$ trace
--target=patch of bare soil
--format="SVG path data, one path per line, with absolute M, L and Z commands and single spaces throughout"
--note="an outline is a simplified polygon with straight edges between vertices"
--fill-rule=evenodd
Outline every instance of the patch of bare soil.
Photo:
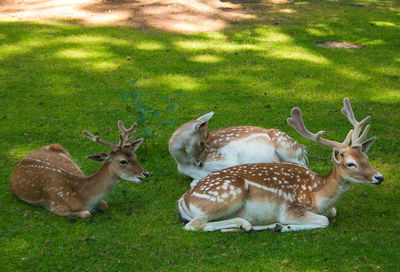
M 363 49 L 365 46 L 357 44 L 341 41 L 327 41 L 323 42 L 317 42 L 316 45 L 320 47 L 330 48 L 339 49 Z
M 125 25 L 137 28 L 149 28 L 154 27 L 167 31 L 187 33 L 217 31 L 225 27 L 231 21 L 246 19 L 253 17 L 242 10 L 241 4 L 233 4 L 229 2 L 222 2 L 218 0 L 134 0 L 134 1 L 122 0 L 10 0 L 0 1 L 0 17 L 5 17 L 11 19 L 25 21 L 33 21 L 51 19 L 77 19 L 86 24 L 95 25 L 99 24 L 104 25 Z
M 141 29 L 156 28 L 166 31 L 182 33 L 204 32 L 219 31 L 234 22 L 249 19 L 255 19 L 257 14 L 247 6 L 256 4 L 258 12 L 265 13 L 268 8 L 261 8 L 262 4 L 291 4 L 293 0 L 181 0 L 67 0 L 0 0 L 0 19 L 23 21 L 35 21 L 53 19 L 77 20 L 85 24 L 94 25 L 123 25 Z

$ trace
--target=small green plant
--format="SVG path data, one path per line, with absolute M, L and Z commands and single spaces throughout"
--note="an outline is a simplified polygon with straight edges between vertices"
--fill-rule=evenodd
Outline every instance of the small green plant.
M 144 138 L 146 140 L 156 137 L 159 132 L 159 126 L 168 126 L 175 125 L 173 121 L 163 119 L 164 114 L 175 109 L 181 103 L 170 98 L 166 96 L 162 96 L 161 98 L 166 101 L 166 106 L 161 110 L 152 108 L 144 105 L 145 101 L 141 96 L 145 94 L 141 91 L 136 89 L 134 85 L 136 84 L 137 80 L 133 80 L 131 83 L 132 87 L 132 91 L 123 93 L 121 100 L 124 101 L 130 98 L 130 102 L 126 105 L 126 109 L 129 114 L 133 114 L 140 130 L 139 136 Z M 148 141 L 144 141 L 145 145 L 145 149 L 147 150 Z M 179 89 L 178 95 L 183 92 Z

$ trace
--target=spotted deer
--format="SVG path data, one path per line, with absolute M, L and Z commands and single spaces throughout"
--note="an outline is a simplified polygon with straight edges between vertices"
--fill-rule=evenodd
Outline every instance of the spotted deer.
M 378 186 L 383 180 L 383 175 L 371 167 L 366 154 L 376 137 L 364 141 L 369 129 L 369 124 L 361 135 L 362 126 L 369 120 L 369 116 L 359 123 L 355 118 L 348 98 L 345 98 L 342 112 L 349 120 L 354 127 L 348 134 L 344 142 L 340 143 L 322 138 L 323 130 L 315 134 L 308 131 L 304 124 L 300 108 L 293 108 L 288 123 L 300 134 L 306 138 L 323 145 L 333 148 L 332 157 L 333 167 L 330 173 L 324 176 L 315 173 L 305 166 L 289 162 L 246 164 L 215 171 L 198 182 L 195 187 L 186 192 L 178 201 L 178 210 L 182 220 L 189 222 L 185 225 L 185 230 L 202 231 L 226 231 L 275 229 L 283 232 L 324 228 L 330 224 L 328 219 L 336 216 L 335 205 L 344 193 L 350 189 L 352 183 Z
M 179 127 L 173 134 L 169 141 L 169 152 L 177 163 L 179 172 L 194 179 L 192 186 L 200 179 L 206 176 L 213 171 L 236 165 L 247 163 L 271 162 L 288 161 L 306 165 L 307 159 L 305 148 L 302 144 L 300 144 L 283 132 L 277 129 L 265 129 L 260 127 L 248 126 L 238 126 L 218 129 L 209 132 L 208 126 L 208 122 L 214 113 L 210 112 L 194 120 L 188 122 Z
M 102 167 L 93 175 L 85 176 L 73 161 L 70 155 L 64 148 L 57 144 L 48 145 L 26 155 L 15 168 L 11 177 L 11 188 L 14 194 L 22 200 L 28 203 L 46 207 L 53 213 L 60 216 L 77 216 L 81 218 L 91 217 L 91 212 L 96 208 L 100 210 L 107 210 L 107 204 L 103 199 L 119 182 L 119 178 L 139 183 L 150 174 L 137 162 L 137 157 L 134 153 L 143 141 L 143 138 L 135 140 L 135 134 L 136 122 L 131 128 L 126 129 L 120 120 L 118 126 L 121 132 L 118 144 L 103 140 L 98 136 L 94 136 L 87 131 L 83 131 L 84 136 L 93 141 L 113 149 L 110 153 L 87 156 L 88 159 L 103 163 Z M 129 137 L 130 133 L 134 134 Z

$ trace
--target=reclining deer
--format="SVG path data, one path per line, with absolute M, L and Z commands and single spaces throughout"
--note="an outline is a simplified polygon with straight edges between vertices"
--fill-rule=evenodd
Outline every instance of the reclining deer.
M 14 194 L 25 202 L 46 207 L 53 213 L 60 216 L 77 216 L 81 218 L 91 217 L 91 212 L 96 208 L 103 210 L 107 210 L 107 204 L 102 198 L 108 194 L 119 182 L 119 178 L 140 183 L 150 174 L 138 163 L 135 152 L 144 139 L 134 140 L 136 123 L 131 128 L 126 129 L 120 120 L 118 125 L 121 132 L 118 144 L 105 141 L 85 131 L 82 132 L 88 139 L 114 149 L 108 154 L 103 153 L 86 157 L 97 162 L 103 162 L 102 166 L 94 175 L 84 176 L 80 169 L 73 162 L 70 155 L 64 148 L 57 144 L 48 145 L 26 155 L 15 168 L 11 177 L 11 187 Z M 133 136 L 129 136 L 133 131 Z
M 169 141 L 169 152 L 177 163 L 179 172 L 196 180 L 190 186 L 194 186 L 197 181 L 206 176 L 213 171 L 228 167 L 245 163 L 273 162 L 286 161 L 307 165 L 307 157 L 304 145 L 298 143 L 282 131 L 275 129 L 265 129 L 260 127 L 246 126 L 240 126 L 224 128 L 208 132 L 208 122 L 213 115 L 213 111 L 200 117 L 196 120 L 189 121 L 181 126 L 174 132 Z
M 361 135 L 362 126 L 369 120 L 369 116 L 360 122 L 355 119 L 349 100 L 345 97 L 342 112 L 347 117 L 354 127 L 348 134 L 343 143 L 328 140 L 322 138 L 323 131 L 313 134 L 307 130 L 302 119 L 301 111 L 297 108 L 292 109 L 292 116 L 287 122 L 306 138 L 326 146 L 333 148 L 332 159 L 334 165 L 330 173 L 326 176 L 318 175 L 302 165 L 288 162 L 248 164 L 240 165 L 213 172 L 198 182 L 195 187 L 186 192 L 178 201 L 178 210 L 181 217 L 184 221 L 190 221 L 185 226 L 185 230 L 202 231 L 212 231 L 219 230 L 224 231 L 276 229 L 283 232 L 324 228 L 330 224 L 328 218 L 336 217 L 336 210 L 334 206 L 343 194 L 350 189 L 352 183 L 378 186 L 383 180 L 383 175 L 371 167 L 366 154 L 376 137 L 364 141 L 369 129 L 369 124 Z M 348 146 L 351 139 L 352 145 Z

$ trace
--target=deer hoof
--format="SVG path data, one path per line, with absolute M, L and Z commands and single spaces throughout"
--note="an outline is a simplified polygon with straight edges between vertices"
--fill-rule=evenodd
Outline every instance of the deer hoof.
M 253 229 L 255 228 L 252 228 L 246 232 L 250 234 L 251 233 L 256 233 L 260 231 L 258 230 Z
M 99 204 L 98 205 L 98 209 L 101 211 L 105 211 L 108 207 L 107 202 L 103 200 L 100 200 Z
M 91 213 L 88 211 L 82 211 L 78 213 L 77 212 L 77 216 L 83 219 L 91 217 Z
M 271 232 L 281 232 L 281 231 L 283 227 L 282 225 L 278 224 L 276 224 L 274 228 L 274 229 L 271 230 Z
M 251 231 L 252 230 L 252 226 L 249 222 L 245 221 L 243 222 L 241 222 L 241 224 L 240 228 L 247 232 Z

